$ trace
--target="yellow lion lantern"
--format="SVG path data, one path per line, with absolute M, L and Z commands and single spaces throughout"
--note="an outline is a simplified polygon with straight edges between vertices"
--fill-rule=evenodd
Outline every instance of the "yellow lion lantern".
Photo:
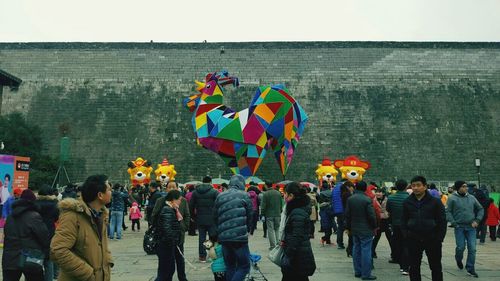
M 334 166 L 340 169 L 342 178 L 347 180 L 353 183 L 356 183 L 362 180 L 365 173 L 371 166 L 369 162 L 361 160 L 355 156 L 349 156 L 344 159 L 339 159 L 334 161 Z
M 333 164 L 332 165 L 330 159 L 325 157 L 320 165 L 319 163 L 316 172 L 317 178 L 320 186 L 322 186 L 323 182 L 327 182 L 331 187 L 336 181 L 336 177 L 338 173 Z
M 177 173 L 174 165 L 170 165 L 167 159 L 165 158 L 160 165 L 159 163 L 156 170 L 155 169 L 156 181 L 160 183 L 162 184 L 160 185 L 165 185 L 170 181 L 176 180 L 175 179 L 175 177 Z
M 149 184 L 151 180 L 150 175 L 153 170 L 150 163 L 146 160 L 145 160 L 140 157 L 138 157 L 135 161 L 131 161 L 128 163 L 128 167 L 129 167 L 127 171 L 129 173 L 131 182 L 133 186 L 147 184 Z

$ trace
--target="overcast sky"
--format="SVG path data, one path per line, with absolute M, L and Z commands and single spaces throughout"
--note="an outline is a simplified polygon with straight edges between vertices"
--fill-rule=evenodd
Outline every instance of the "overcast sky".
M 191 0 L 0 0 L 0 42 L 150 42 L 203 42 L 276 41 L 491 41 L 500 42 L 500 0 L 294 0 L 243 0 L 221 1 Z

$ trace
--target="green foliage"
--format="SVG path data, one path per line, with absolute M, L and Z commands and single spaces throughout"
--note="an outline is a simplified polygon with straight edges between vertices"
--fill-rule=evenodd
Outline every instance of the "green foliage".
M 57 171 L 58 165 L 57 159 L 42 154 L 42 143 L 41 130 L 38 126 L 29 124 L 21 113 L 16 112 L 4 116 L 0 116 L 0 141 L 3 141 L 5 147 L 0 152 L 2 154 L 31 157 L 30 172 L 30 178 L 29 182 L 30 188 L 36 189 L 42 184 L 51 184 Z

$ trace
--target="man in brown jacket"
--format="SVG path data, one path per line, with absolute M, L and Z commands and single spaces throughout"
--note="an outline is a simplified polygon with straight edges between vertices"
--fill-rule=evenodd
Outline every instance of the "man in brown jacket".
M 51 257 L 60 267 L 59 281 L 109 281 L 111 273 L 110 269 L 113 265 L 111 254 L 108 248 L 107 230 L 106 225 L 108 222 L 108 211 L 104 206 L 111 201 L 111 187 L 105 175 L 95 175 L 87 178 L 81 189 L 81 194 L 82 200 L 77 200 L 70 198 L 62 200 L 59 204 L 60 211 L 59 224 L 51 243 Z

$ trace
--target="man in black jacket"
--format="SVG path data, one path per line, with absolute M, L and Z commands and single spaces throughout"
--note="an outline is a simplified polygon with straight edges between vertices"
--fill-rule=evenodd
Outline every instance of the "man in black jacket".
M 27 249 L 36 250 L 43 253 L 47 258 L 49 250 L 49 233 L 39 212 L 39 208 L 35 204 L 36 197 L 31 190 L 25 189 L 21 195 L 20 199 L 15 201 L 12 206 L 12 214 L 8 216 L 5 226 L 4 231 L 5 236 L 4 241 L 4 247 L 2 259 L 2 268 L 4 280 L 19 280 L 22 273 L 28 281 L 42 281 L 44 278 L 43 268 L 40 268 L 39 272 L 31 272 L 19 267 L 19 262 L 23 251 Z
M 205 176 L 203 179 L 203 183 L 197 187 L 193 193 L 189 203 L 191 216 L 196 220 L 198 226 L 199 236 L 199 261 L 205 263 L 207 253 L 203 243 L 208 237 L 207 232 L 209 236 L 216 233 L 214 217 L 214 206 L 218 193 L 211 184 L 211 177 Z
M 153 210 L 155 206 L 157 200 L 163 196 L 159 190 L 160 185 L 156 182 L 152 182 L 149 186 L 149 196 L 148 203 L 146 207 L 146 218 L 148 222 L 148 226 L 154 223 L 152 221 L 151 219 Z
M 401 222 L 401 229 L 408 242 L 408 250 L 410 259 L 409 264 L 410 264 L 409 271 L 411 281 L 421 281 L 420 267 L 423 253 L 423 250 L 426 253 L 432 274 L 432 281 L 442 281 L 443 277 L 441 261 L 442 253 L 442 243 L 446 234 L 446 229 L 447 225 L 444 207 L 440 200 L 430 195 L 427 191 L 427 183 L 425 177 L 421 176 L 415 176 L 411 181 L 411 185 L 413 192 L 403 203 L 403 212 Z
M 50 242 L 55 233 L 55 223 L 59 217 L 59 210 L 57 206 L 58 202 L 57 197 L 53 195 L 53 190 L 51 186 L 45 184 L 40 187 L 35 205 L 39 208 L 39 212 L 48 230 L 49 235 L 48 239 Z M 54 276 L 54 264 L 47 255 L 45 262 L 45 281 L 52 281 Z

